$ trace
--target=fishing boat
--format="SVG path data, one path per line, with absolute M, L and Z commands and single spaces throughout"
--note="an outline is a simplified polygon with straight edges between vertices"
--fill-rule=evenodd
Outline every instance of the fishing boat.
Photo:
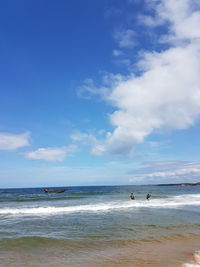
M 46 193 L 62 193 L 66 191 L 65 189 L 58 190 L 54 190 L 44 189 L 42 190 Z

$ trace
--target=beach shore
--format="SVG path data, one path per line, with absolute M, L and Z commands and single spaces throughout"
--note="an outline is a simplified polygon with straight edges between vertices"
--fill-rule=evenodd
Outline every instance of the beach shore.
M 0 266 L 13 267 L 25 266 L 30 267 L 58 266 L 81 267 L 136 267 L 140 266 L 155 267 L 190 267 L 196 263 L 194 255 L 198 256 L 195 252 L 200 250 L 200 193 L 197 187 L 170 187 L 151 186 L 151 193 L 153 197 L 149 202 L 145 199 L 147 188 L 143 186 L 116 186 L 111 187 L 73 187 L 63 194 L 47 195 L 40 189 L 26 189 L 4 190 L 0 191 L 1 202 L 0 217 Z M 129 200 L 128 193 L 134 191 L 138 198 L 133 201 Z
M 174 235 L 158 240 L 143 240 L 135 242 L 130 240 L 124 241 L 116 241 L 100 243 L 82 243 L 76 244 L 76 242 L 70 245 L 64 241 L 54 246 L 53 242 L 49 242 L 41 241 L 34 245 L 34 241 L 31 246 L 22 246 L 22 240 L 16 240 L 10 243 L 1 245 L 0 258 L 1 266 L 10 266 L 8 267 L 25 266 L 29 267 L 36 266 L 53 266 L 90 267 L 94 266 L 99 267 L 104 267 L 108 266 L 112 267 L 116 266 L 135 267 L 139 266 L 143 267 L 168 267 L 189 266 L 189 262 L 195 264 L 193 254 L 200 249 L 200 235 L 190 234 L 186 236 Z M 183 265 L 187 263 L 188 265 Z

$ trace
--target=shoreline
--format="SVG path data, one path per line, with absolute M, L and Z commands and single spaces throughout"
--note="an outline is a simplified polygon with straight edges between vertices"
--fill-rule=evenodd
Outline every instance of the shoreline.
M 11 246 L 1 246 L 0 253 L 0 258 L 2 266 L 7 266 L 11 267 L 18 266 L 40 266 L 38 267 L 55 266 L 90 267 L 94 266 L 99 267 L 113 267 L 117 266 L 124 267 L 135 267 L 139 266 L 158 267 L 184 267 L 191 266 L 188 264 L 195 264 L 194 257 L 194 253 L 200 250 L 200 235 L 193 234 L 189 234 L 185 236 L 181 235 L 174 235 L 163 238 L 153 240 L 143 240 L 133 241 L 129 240 L 125 241 L 115 241 L 105 242 L 104 245 L 98 242 L 91 243 L 88 247 L 87 243 L 78 246 L 74 243 L 74 247 L 65 246 L 65 241 L 58 246 L 54 245 L 52 241 L 50 245 L 45 244 L 41 239 L 36 247 L 33 243 L 31 247 L 25 246 L 20 249 L 17 245 L 19 241 L 12 244 L 12 239 L 11 242 Z
M 30 267 L 34 266 L 43 267 L 55 266 L 90 267 L 146 267 L 191 267 L 195 262 L 194 253 L 200 250 L 200 193 L 198 187 L 154 187 L 150 192 L 153 196 L 152 200 L 146 202 L 147 187 L 137 186 L 134 191 L 137 198 L 134 202 L 128 198 L 133 187 L 113 187 L 77 188 L 69 190 L 61 197 L 57 195 L 47 195 L 39 189 L 22 189 L 6 192 L 1 192 L 0 227 L 0 252 L 1 266 L 17 267 L 22 266 Z

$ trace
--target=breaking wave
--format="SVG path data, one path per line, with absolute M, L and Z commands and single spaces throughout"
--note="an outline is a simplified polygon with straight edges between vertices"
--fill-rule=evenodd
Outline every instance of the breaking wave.
M 123 201 L 107 202 L 103 203 L 102 202 L 94 204 L 89 204 L 69 206 L 63 206 L 57 207 L 52 205 L 47 207 L 42 206 L 36 207 L 34 206 L 14 208 L 10 208 L 8 207 L 0 209 L 0 215 L 4 215 L 8 214 L 15 215 L 26 215 L 30 214 L 39 215 L 45 214 L 47 215 L 59 213 L 68 213 L 89 212 L 93 212 L 97 213 L 104 212 L 108 212 L 114 210 L 134 209 L 147 208 L 168 208 L 168 209 L 185 207 L 190 206 L 200 206 L 200 194 L 188 194 L 186 195 L 182 195 L 161 199 L 152 199 L 149 201 L 145 200 Z

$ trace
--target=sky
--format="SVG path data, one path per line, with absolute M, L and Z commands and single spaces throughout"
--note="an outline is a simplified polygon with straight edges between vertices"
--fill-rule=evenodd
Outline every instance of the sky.
M 74 186 L 105 185 L 151 184 L 190 182 L 200 182 L 200 153 L 199 149 L 200 113 L 200 2 L 196 0 L 68 0 L 28 0 L 9 0 L 1 2 L 0 15 L 0 188 L 13 187 Z

